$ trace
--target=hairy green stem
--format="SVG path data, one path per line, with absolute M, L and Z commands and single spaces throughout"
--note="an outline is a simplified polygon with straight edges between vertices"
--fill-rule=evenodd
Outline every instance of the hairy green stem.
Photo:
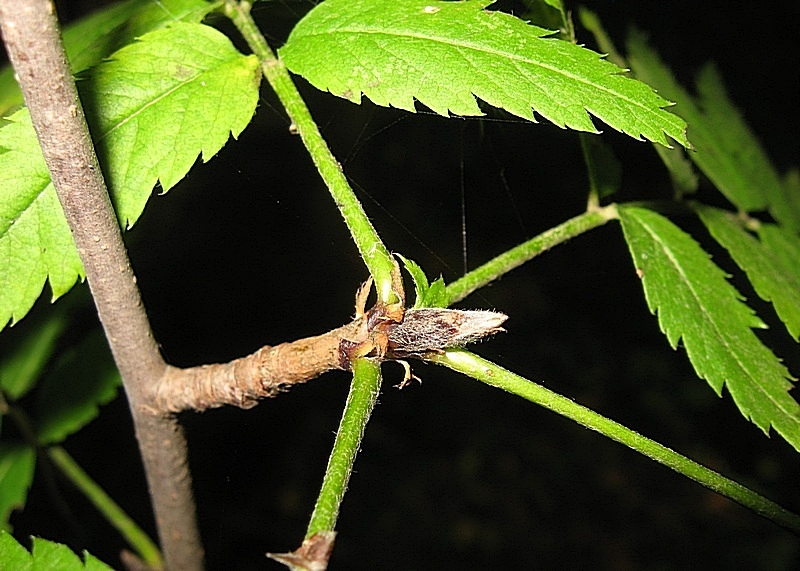
M 460 301 L 470 294 L 551 248 L 581 234 L 604 224 L 610 220 L 618 218 L 616 205 L 612 204 L 603 208 L 592 210 L 571 219 L 501 254 L 460 278 L 446 287 L 450 304 Z
M 260 60 L 263 74 L 283 105 L 294 127 L 301 138 L 340 211 L 362 257 L 375 282 L 379 301 L 387 304 L 399 301 L 392 287 L 398 284 L 393 278 L 396 266 L 394 260 L 381 240 L 362 207 L 341 168 L 321 134 L 286 67 L 269 46 L 250 15 L 248 2 L 238 2 L 227 0 L 224 11 L 240 32 L 251 50 Z
M 157 569 L 162 568 L 164 564 L 159 549 L 149 537 L 122 509 L 78 464 L 61 446 L 54 446 L 47 449 L 48 456 L 61 471 L 92 503 L 102 514 L 121 534 L 138 555 L 140 559 L 151 567 Z
M 341 503 L 348 484 L 356 456 L 360 448 L 365 428 L 377 400 L 381 382 L 380 364 L 361 357 L 353 362 L 353 380 L 318 498 L 307 529 L 306 538 L 310 538 L 315 534 L 322 531 L 334 531 Z
M 443 365 L 495 387 L 526 399 L 551 410 L 624 445 L 668 467 L 681 474 L 763 516 L 795 533 L 800 533 L 800 517 L 747 488 L 624 426 L 574 402 L 567 398 L 511 372 L 466 350 L 452 349 L 438 355 L 430 355 L 426 360 Z

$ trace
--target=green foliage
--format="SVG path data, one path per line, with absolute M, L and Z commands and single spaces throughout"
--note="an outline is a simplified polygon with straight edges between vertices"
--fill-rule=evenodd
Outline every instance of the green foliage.
M 800 406 L 787 392 L 792 386 L 789 373 L 779 360 L 756 336 L 752 329 L 764 327 L 763 322 L 741 300 L 741 296 L 727 280 L 723 271 L 710 260 L 694 239 L 662 216 L 650 210 L 634 207 L 620 207 L 619 211 L 624 233 L 635 264 L 640 274 L 650 312 L 657 314 L 660 327 L 674 349 L 681 339 L 691 362 L 700 377 L 706 379 L 717 394 L 721 396 L 723 385 L 727 388 L 741 412 L 766 433 L 772 425 L 793 447 L 800 450 Z
M 694 148 L 688 156 L 740 212 L 768 211 L 776 225 L 704 206 L 692 205 L 713 238 L 725 247 L 762 299 L 771 302 L 793 339 L 800 340 L 800 177 L 795 173 L 783 182 L 726 94 L 715 68 L 707 66 L 698 77 L 696 98 L 680 86 L 639 35 L 630 39 L 630 62 L 638 77 L 657 88 L 660 95 L 596 53 L 550 36 L 552 32 L 499 12 L 486 11 L 488 0 L 449 2 L 415 0 L 325 0 L 297 25 L 280 54 L 287 66 L 319 88 L 359 103 L 363 94 L 378 104 L 414 111 L 416 100 L 442 115 L 482 115 L 476 98 L 531 121 L 537 113 L 561 127 L 597 133 L 592 116 L 631 136 L 655 142 L 680 194 L 695 191 L 698 178 L 682 149 L 667 149 L 670 137 L 687 148 L 686 119 Z M 166 192 L 185 176 L 200 154 L 205 162 L 245 128 L 255 111 L 261 74 L 256 56 L 243 56 L 222 33 L 198 22 L 221 2 L 170 0 L 143 3 L 136 0 L 119 4 L 72 27 L 65 37 L 99 155 L 120 222 L 128 228 L 138 220 L 157 182 Z M 400 256 L 415 285 L 415 307 L 442 307 L 489 282 L 552 246 L 619 216 L 650 309 L 673 348 L 682 343 L 695 370 L 720 396 L 726 386 L 739 410 L 767 434 L 772 427 L 800 451 L 800 406 L 789 394 L 791 374 L 752 331 L 766 326 L 692 237 L 649 207 L 611 205 L 587 211 L 583 224 L 561 225 L 529 241 L 526 252 L 515 247 L 456 283 L 477 280 L 478 285 L 447 289 L 441 277 L 431 283 L 419 264 Z M 23 419 L 33 442 L 0 442 L 0 526 L 8 527 L 10 511 L 24 505 L 35 469 L 35 446 L 58 443 L 87 424 L 116 393 L 120 379 L 100 334 L 59 355 L 57 342 L 69 323 L 56 312 L 33 335 L 23 338 L 0 362 L 3 413 L 36 387 L 31 416 Z M 49 279 L 54 299 L 68 291 L 84 275 L 25 109 L 8 116 L 0 140 L 0 328 L 25 316 Z M 359 360 L 354 392 L 337 438 L 348 437 L 346 465 L 334 466 L 336 481 L 327 481 L 329 504 L 317 506 L 308 531 L 332 529 L 380 382 L 378 363 Z M 107 568 L 87 554 L 85 564 L 66 547 L 36 538 L 32 555 L 7 534 L 0 532 L 0 568 Z M 600 200 L 619 189 L 619 164 L 605 145 L 584 144 L 592 193 Z M 21 101 L 6 72 L 0 75 L 0 109 L 11 109 Z M 506 374 L 477 360 L 474 376 L 498 387 Z M 560 0 L 545 0 L 552 18 L 569 20 Z M 535 384 L 515 377 L 517 395 L 529 394 Z M 538 401 L 557 402 L 567 410 L 569 398 L 542 393 Z M 674 467 L 667 452 L 656 446 L 650 457 Z M 644 440 L 630 430 L 623 442 L 635 449 Z M 669 103 L 662 95 L 678 102 L 675 115 L 665 110 Z
M 0 196 L 0 317 L 0 328 L 11 319 L 12 324 L 24 316 L 42 292 L 45 280 L 49 278 L 54 299 L 68 291 L 84 274 L 71 234 L 50 180 L 48 171 L 37 142 L 27 110 L 23 108 L 10 117 L 10 123 L 0 130 L 0 147 L 6 151 L 0 154 L 0 185 L 4 189 Z
M 428 279 L 421 267 L 415 262 L 398 254 L 398 257 L 403 261 L 404 266 L 411 276 L 415 287 L 415 300 L 413 306 L 415 308 L 447 307 L 450 303 L 450 299 L 445 287 L 444 280 L 440 277 L 430 284 Z
M 41 377 L 45 367 L 50 361 L 58 341 L 68 324 L 62 304 L 55 308 L 42 323 L 37 323 L 36 329 L 27 335 L 23 335 L 14 342 L 7 340 L 0 358 L 0 390 L 8 398 L 15 400 L 22 398 L 34 387 Z
M 12 530 L 8 522 L 12 511 L 23 507 L 26 501 L 29 489 L 33 479 L 34 470 L 36 459 L 36 451 L 31 447 L 15 443 L 0 442 L 0 530 Z M 0 553 L 0 563 L 4 559 Z
M 255 56 L 243 56 L 221 32 L 200 24 L 176 23 L 166 28 L 149 33 L 113 54 L 111 59 L 94 68 L 91 78 L 82 84 L 81 94 L 88 107 L 87 114 L 120 221 L 129 227 L 138 219 L 157 181 L 166 192 L 184 177 L 200 152 L 205 162 L 219 151 L 231 135 L 238 136 L 252 118 L 258 98 L 260 73 Z
M 701 70 L 697 80 L 697 96 L 693 97 L 677 83 L 671 72 L 648 45 L 641 34 L 633 33 L 628 43 L 629 59 L 632 68 L 640 79 L 655 87 L 663 95 L 677 102 L 674 111 L 689 123 L 688 133 L 695 150 L 688 155 L 737 209 L 748 212 L 767 210 L 781 224 L 795 232 L 800 231 L 800 205 L 791 202 L 776 171 L 757 140 L 726 93 L 719 74 L 713 65 L 708 65 Z
M 707 207 L 698 207 L 697 212 L 711 234 L 729 253 L 738 266 L 746 273 L 756 292 L 763 300 L 772 302 L 777 313 L 794 339 L 800 339 L 800 267 L 791 261 L 788 256 L 797 257 L 800 253 L 797 236 L 778 225 L 764 223 L 762 233 L 773 239 L 769 241 L 760 241 L 747 232 L 730 214 L 718 209 Z
M 200 23 L 203 17 L 221 3 L 202 0 L 160 0 L 156 2 L 143 2 L 139 0 L 129 0 L 105 8 L 65 28 L 63 34 L 65 47 L 73 72 L 78 74 L 99 63 L 115 51 L 148 32 L 156 30 L 176 21 Z M 5 116 L 12 108 L 23 104 L 22 96 L 10 66 L 6 66 L 0 73 L 0 115 Z
M 62 571 L 79 571 L 83 570 L 96 571 L 112 571 L 110 567 L 85 551 L 83 553 L 84 559 L 83 561 L 67 546 L 40 538 L 32 537 L 33 549 L 30 553 L 8 533 L 0 530 L 0 571 L 25 571 L 37 569 L 50 569 Z
M 25 439 L 24 443 L 9 439 L 6 432 L 0 444 L 0 528 L 7 528 L 12 509 L 24 507 L 33 475 L 37 447 L 60 442 L 92 421 L 99 412 L 99 406 L 108 402 L 116 396 L 120 380 L 106 341 L 99 328 L 73 347 L 60 347 L 63 335 L 69 330 L 71 311 L 86 298 L 72 295 L 43 317 L 41 313 L 7 334 L 11 334 L 3 348 L 0 364 L 0 402 L 1 420 L 16 424 L 19 432 Z M 32 406 L 28 408 L 17 402 L 29 393 Z
M 98 415 L 100 406 L 109 402 L 116 396 L 120 381 L 119 374 L 115 366 L 102 332 L 98 330 L 77 346 L 61 355 L 49 373 L 42 381 L 37 392 L 33 419 L 38 441 L 42 445 L 60 442 L 87 424 Z
M 257 104 L 260 73 L 257 58 L 240 54 L 222 33 L 200 24 L 176 23 L 152 32 L 114 53 L 111 59 L 94 68 L 90 77 L 79 85 L 106 178 L 120 221 L 128 227 L 138 219 L 158 180 L 166 192 L 184 176 L 200 154 L 206 162 L 221 149 L 231 134 L 238 136 L 250 120 Z M 0 183 L 5 187 L 0 200 L 0 264 L 5 270 L 0 277 L 0 326 L 22 319 L 39 295 L 48 277 L 55 299 L 67 291 L 84 274 L 53 188 L 26 110 L 20 110 L 8 119 L 12 122 L 0 130 Z
M 279 54 L 291 71 L 300 74 L 316 87 L 358 103 L 362 93 L 377 104 L 414 111 L 414 98 L 440 115 L 482 115 L 474 96 L 525 119 L 534 120 L 531 109 L 558 126 L 596 133 L 590 114 L 623 133 L 669 146 L 666 135 L 687 147 L 684 121 L 662 109 L 670 104 L 644 84 L 624 76 L 622 70 L 591 51 L 570 42 L 549 38 L 550 32 L 503 13 L 482 10 L 492 2 L 485 0 L 450 2 L 419 0 L 399 0 L 389 3 L 378 0 L 327 0 L 308 13 L 296 26 Z

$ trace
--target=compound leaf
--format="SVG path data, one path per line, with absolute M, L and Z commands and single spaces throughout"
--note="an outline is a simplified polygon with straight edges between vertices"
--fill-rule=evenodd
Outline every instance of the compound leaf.
M 800 257 L 800 251 L 797 244 L 792 245 L 789 239 L 791 235 L 775 225 L 764 224 L 765 228 L 762 233 L 773 240 L 763 242 L 752 236 L 728 213 L 722 210 L 710 207 L 698 206 L 696 210 L 702 221 L 714 239 L 727 250 L 736 264 L 745 272 L 759 297 L 773 303 L 776 312 L 785 325 L 791 336 L 797 341 L 800 337 L 800 275 L 797 265 L 792 264 L 789 257 L 796 258 Z M 780 243 L 776 242 L 782 235 L 783 239 Z
M 800 205 L 791 202 L 774 167 L 756 138 L 726 93 L 718 72 L 713 65 L 706 65 L 697 77 L 697 96 L 693 96 L 678 84 L 671 72 L 648 44 L 641 33 L 633 33 L 628 41 L 629 61 L 637 77 L 658 89 L 659 93 L 677 102 L 674 111 L 686 120 L 689 125 L 688 132 L 695 150 L 688 155 L 717 188 L 737 209 L 748 212 L 768 209 L 775 219 L 795 231 L 800 230 Z
M 742 414 L 767 433 L 771 426 L 796 449 L 800 451 L 800 405 L 787 393 L 792 386 L 789 373 L 779 360 L 757 337 L 751 328 L 764 327 L 763 322 L 741 300 L 741 296 L 727 280 L 724 272 L 710 260 L 708 256 L 692 238 L 661 215 L 643 208 L 625 207 L 619 209 L 624 235 L 643 284 L 646 299 L 651 312 L 657 314 L 660 327 L 674 349 L 681 339 L 696 372 L 720 395 L 725 385 Z
M 482 115 L 474 97 L 526 119 L 535 121 L 532 110 L 560 127 L 597 133 L 590 115 L 595 116 L 613 128 L 638 139 L 642 137 L 669 146 L 667 135 L 687 147 L 684 121 L 662 109 L 671 104 L 646 85 L 623 75 L 624 71 L 588 49 L 548 36 L 552 33 L 504 13 L 483 10 L 491 0 L 448 2 L 433 0 L 325 0 L 300 20 L 279 54 L 289 68 L 318 88 L 359 103 L 363 94 L 377 104 L 413 111 L 415 99 L 441 115 Z

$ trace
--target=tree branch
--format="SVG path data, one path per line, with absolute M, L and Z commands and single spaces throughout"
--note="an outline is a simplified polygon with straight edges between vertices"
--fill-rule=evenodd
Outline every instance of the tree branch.
M 54 4 L 47 0 L 0 0 L 0 23 L 6 48 L 15 70 L 57 193 L 81 258 L 97 309 L 127 393 L 152 497 L 162 547 L 168 567 L 174 569 L 198 569 L 202 567 L 203 553 L 196 524 L 184 435 L 176 420 L 148 406 L 147 388 L 163 375 L 167 368 L 157 349 L 107 192 L 61 40 Z
M 343 341 L 352 344 L 368 343 L 369 334 L 366 318 L 359 318 L 348 324 L 321 335 L 281 344 L 273 347 L 265 346 L 250 355 L 227 363 L 206 365 L 182 369 L 170 367 L 155 390 L 154 403 L 158 410 L 173 412 L 188 410 L 200 411 L 225 405 L 231 405 L 246 409 L 254 407 L 261 398 L 277 396 L 291 385 L 305 382 L 333 369 L 345 369 L 347 364 L 342 359 L 341 349 Z

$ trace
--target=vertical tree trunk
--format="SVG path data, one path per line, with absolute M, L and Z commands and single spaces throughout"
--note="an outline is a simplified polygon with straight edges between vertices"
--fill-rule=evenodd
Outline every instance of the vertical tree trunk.
M 189 570 L 202 568 L 203 553 L 197 528 L 184 433 L 174 417 L 160 412 L 152 403 L 152 389 L 167 369 L 155 342 L 98 163 L 62 43 L 54 5 L 50 0 L 0 0 L 0 23 L 5 44 L 19 81 L 54 185 L 78 249 L 102 324 L 121 375 L 130 405 L 149 486 L 166 564 L 169 569 Z

